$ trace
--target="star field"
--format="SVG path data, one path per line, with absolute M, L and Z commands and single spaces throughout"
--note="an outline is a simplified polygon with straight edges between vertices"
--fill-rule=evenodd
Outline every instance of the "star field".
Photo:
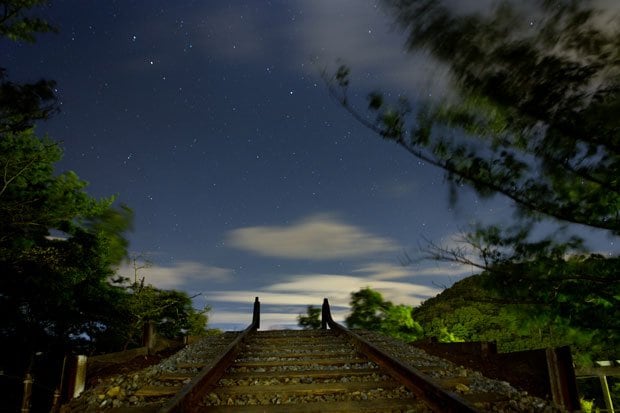
M 355 75 L 353 97 L 362 103 L 366 93 L 376 88 L 417 97 L 440 92 L 444 80 L 430 62 L 414 60 L 403 52 L 403 38 L 392 29 L 392 21 L 373 2 L 343 1 L 200 2 L 132 1 L 90 2 L 59 0 L 44 11 L 47 18 L 61 30 L 58 35 L 40 35 L 36 44 L 1 44 L 10 77 L 16 81 L 32 81 L 42 77 L 57 80 L 61 111 L 54 119 L 38 125 L 38 132 L 60 140 L 66 154 L 57 169 L 72 170 L 89 183 L 88 192 L 97 197 L 115 195 L 135 211 L 135 229 L 130 235 L 132 253 L 148 255 L 155 265 L 144 274 L 147 281 L 162 287 L 202 293 L 195 305 L 212 304 L 211 322 L 214 327 L 239 328 L 248 324 L 253 296 L 261 296 L 266 326 L 295 325 L 295 316 L 309 304 L 319 305 L 325 295 L 334 303 L 337 317 L 343 317 L 350 292 L 370 284 L 395 301 L 416 304 L 440 291 L 436 285 L 447 285 L 473 272 L 469 269 L 430 263 L 401 267 L 398 259 L 404 251 L 415 252 L 424 238 L 447 243 L 473 220 L 499 221 L 512 213 L 504 200 L 481 201 L 465 189 L 458 205 L 450 207 L 442 174 L 367 131 L 330 98 L 320 75 L 323 68 L 334 68 L 339 58 L 351 65 Z

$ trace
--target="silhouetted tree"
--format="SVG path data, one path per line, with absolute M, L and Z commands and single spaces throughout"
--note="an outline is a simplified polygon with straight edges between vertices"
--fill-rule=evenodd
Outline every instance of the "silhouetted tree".
M 2 0 L 0 3 L 0 37 L 5 37 L 14 41 L 20 41 L 35 42 L 35 33 L 57 32 L 57 29 L 48 22 L 34 14 L 37 9 L 48 6 L 47 0 Z
M 453 202 L 457 199 L 459 186 L 468 185 L 484 198 L 500 194 L 512 200 L 519 214 L 515 226 L 474 227 L 465 237 L 466 249 L 430 245 L 425 253 L 432 258 L 471 264 L 486 271 L 487 286 L 499 293 L 502 299 L 526 305 L 532 317 L 543 314 L 550 320 L 557 319 L 596 337 L 591 343 L 609 343 L 612 347 L 619 342 L 620 281 L 617 276 L 617 257 L 589 254 L 582 239 L 559 232 L 533 237 L 534 225 L 542 219 L 550 219 L 564 226 L 577 224 L 605 231 L 612 237 L 620 235 L 620 70 L 620 15 L 594 9 L 592 3 L 568 0 L 532 0 L 527 6 L 509 1 L 500 2 L 491 10 L 472 12 L 457 11 L 443 0 L 385 0 L 381 2 L 407 35 L 406 46 L 411 51 L 423 51 L 448 68 L 453 94 L 440 100 L 388 100 L 381 91 L 369 93 L 367 111 L 357 109 L 349 98 L 350 69 L 342 65 L 332 77 L 325 75 L 332 96 L 360 122 L 383 138 L 396 143 L 414 156 L 445 171 Z
M 352 292 L 350 301 L 351 313 L 346 317 L 345 322 L 349 328 L 358 329 L 363 329 L 371 331 L 378 331 L 390 336 L 407 341 L 412 341 L 422 336 L 423 332 L 422 328 L 412 317 L 413 308 L 402 304 L 396 305 L 389 301 L 384 300 L 383 296 L 379 292 L 367 287 L 356 292 Z
M 297 316 L 298 325 L 303 329 L 307 330 L 320 329 L 321 327 L 321 308 L 310 305 L 307 308 L 307 313 L 305 316 L 301 314 Z
M 132 213 L 126 206 L 114 207 L 114 198 L 94 199 L 85 192 L 86 183 L 73 172 L 56 173 L 54 166 L 61 158 L 62 152 L 58 145 L 49 139 L 36 137 L 33 127 L 35 121 L 48 118 L 55 110 L 54 82 L 45 80 L 30 84 L 16 84 L 8 80 L 4 69 L 0 68 L 0 312 L 0 340 L 3 346 L 0 368 L 8 376 L 21 376 L 33 366 L 34 354 L 40 354 L 39 365 L 44 359 L 51 363 L 40 374 L 53 372 L 53 360 L 62 360 L 63 353 L 76 347 L 83 337 L 107 324 L 117 316 L 115 303 L 121 301 L 125 291 L 107 282 L 114 273 L 113 267 L 126 256 L 127 241 L 124 235 L 131 225 Z M 35 16 L 33 8 L 47 3 L 39 0 L 25 1 L 0 1 L 0 40 L 34 41 L 35 33 L 53 31 L 50 25 Z M 11 408 L 13 400 L 4 400 L 3 404 Z M 39 389 L 56 386 L 55 382 L 46 384 Z
M 363 123 L 384 138 L 393 141 L 418 158 L 445 170 L 455 196 L 459 185 L 468 184 L 482 196 L 501 194 L 513 200 L 520 213 L 529 218 L 551 217 L 563 221 L 607 230 L 614 235 L 620 234 L 620 99 L 620 20 L 617 15 L 604 16 L 587 2 L 542 0 L 534 2 L 539 8 L 536 21 L 529 25 L 530 19 L 512 3 L 502 2 L 489 14 L 458 14 L 439 0 L 384 0 L 384 4 L 407 34 L 407 47 L 411 50 L 424 50 L 449 68 L 456 97 L 443 100 L 410 103 L 404 99 L 389 103 L 379 91 L 368 96 L 368 116 L 353 107 L 348 97 L 349 69 L 343 66 L 329 81 L 331 93 Z
M 9 132 L 18 132 L 32 127 L 35 121 L 48 118 L 58 110 L 55 93 L 55 81 L 43 79 L 31 84 L 17 84 L 8 80 L 7 70 L 0 66 L 0 135 Z M 0 43 L 4 38 L 15 41 L 34 42 L 36 33 L 55 32 L 58 30 L 46 21 L 34 15 L 34 9 L 45 7 L 48 3 L 44 0 L 5 0 L 0 2 Z
M 0 184 L 0 268 L 3 275 L 0 281 L 0 303 L 4 315 L 0 334 L 5 335 L 17 328 L 33 334 L 66 339 L 71 335 L 79 335 L 82 324 L 88 320 L 89 315 L 82 306 L 96 310 L 87 301 L 101 302 L 96 291 L 100 290 L 102 298 L 113 291 L 107 280 L 114 272 L 112 266 L 118 264 L 126 255 L 127 242 L 123 233 L 130 228 L 132 213 L 127 207 L 113 207 L 114 198 L 95 200 L 85 192 L 86 183 L 71 172 L 55 174 L 54 165 L 61 157 L 61 149 L 50 140 L 36 138 L 31 128 L 20 132 L 3 134 L 0 139 L 0 167 L 3 172 Z
M 146 275 L 142 275 L 142 271 L 147 271 L 152 266 L 152 262 L 141 254 L 136 254 L 131 257 L 133 277 L 118 276 L 113 280 L 114 285 L 121 286 L 125 294 L 119 302 L 115 303 L 118 308 L 118 317 L 106 325 L 106 329 L 93 336 L 95 344 L 94 349 L 99 350 L 115 351 L 120 348 L 126 349 L 130 346 L 141 346 L 143 329 L 146 323 L 153 322 L 158 335 L 171 339 L 177 338 L 183 335 L 192 335 L 196 336 L 206 334 L 206 326 L 208 322 L 208 314 L 211 309 L 208 305 L 201 310 L 195 310 L 191 300 L 201 294 L 190 296 L 186 293 L 181 291 L 160 289 L 147 282 Z M 105 343 L 107 348 L 101 348 L 100 343 Z

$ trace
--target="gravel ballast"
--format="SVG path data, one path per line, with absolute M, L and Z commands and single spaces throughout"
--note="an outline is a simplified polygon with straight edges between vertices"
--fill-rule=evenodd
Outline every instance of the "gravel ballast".
M 67 407 L 66 412 L 87 412 L 104 411 L 114 407 L 132 407 L 162 405 L 169 399 L 136 396 L 136 391 L 146 386 L 177 386 L 188 383 L 192 378 L 186 379 L 183 383 L 158 380 L 162 374 L 180 373 L 197 375 L 201 367 L 187 368 L 187 365 L 204 365 L 217 356 L 238 336 L 239 332 L 228 332 L 220 335 L 207 337 L 185 348 L 158 364 L 139 371 L 105 378 L 92 388 L 88 389 L 78 398 L 73 400 Z M 452 378 L 467 378 L 467 385 L 456 383 L 451 391 L 466 398 L 481 393 L 494 393 L 506 396 L 507 401 L 475 404 L 481 411 L 513 413 L 521 412 L 552 413 L 564 411 L 548 401 L 531 396 L 525 392 L 516 389 L 506 382 L 486 378 L 479 372 L 457 365 L 399 341 L 373 332 L 354 331 L 382 350 L 414 368 L 424 370 L 424 374 L 439 382 L 448 381 Z M 388 378 L 373 362 L 352 363 L 341 367 L 352 371 L 359 369 L 375 370 L 364 376 L 353 375 L 336 379 L 302 376 L 287 378 L 285 374 L 298 371 L 299 367 L 285 365 L 269 367 L 243 367 L 243 362 L 265 361 L 264 356 L 274 361 L 292 359 L 287 352 L 302 353 L 309 350 L 301 347 L 285 350 L 278 355 L 277 348 L 268 350 L 271 354 L 256 353 L 247 346 L 248 354 L 239 356 L 240 367 L 231 368 L 228 372 L 235 374 L 257 372 L 281 372 L 282 377 L 265 377 L 254 380 L 222 377 L 219 386 L 228 386 L 232 389 L 254 385 L 311 385 L 322 383 L 382 382 Z M 381 398 L 408 398 L 413 397 L 408 390 L 401 386 L 379 390 L 370 389 L 347 395 L 337 394 L 288 394 L 266 400 L 261 395 L 239 394 L 232 390 L 230 395 L 223 396 L 214 392 L 207 393 L 203 400 L 204 405 L 252 405 L 269 403 L 278 404 L 323 402 L 328 401 L 335 402 L 348 400 L 363 401 Z M 344 356 L 354 351 L 349 343 L 339 338 L 334 341 L 333 351 Z M 299 335 L 300 331 L 284 330 L 280 332 L 267 332 L 286 340 L 287 335 Z M 340 367 L 318 363 L 310 369 L 330 371 Z M 186 369 L 180 369 L 179 365 L 185 365 Z M 405 410 L 404 411 L 427 411 L 427 410 Z

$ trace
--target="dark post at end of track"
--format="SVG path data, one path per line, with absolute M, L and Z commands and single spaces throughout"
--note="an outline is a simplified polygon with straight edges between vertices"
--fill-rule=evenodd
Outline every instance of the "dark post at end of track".
M 331 319 L 331 315 L 329 303 L 327 298 L 324 298 L 324 300 L 322 306 L 321 327 L 323 330 L 327 329 L 328 323 L 329 323 Z
M 252 325 L 255 330 L 259 329 L 260 327 L 260 306 L 259 297 L 255 297 L 255 299 L 253 311 L 253 316 Z

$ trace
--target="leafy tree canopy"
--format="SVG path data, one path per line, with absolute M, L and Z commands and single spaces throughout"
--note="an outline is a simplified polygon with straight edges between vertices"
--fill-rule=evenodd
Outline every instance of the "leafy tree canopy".
M 0 69 L 0 197 L 0 313 L 0 338 L 8 352 L 0 360 L 5 371 L 21 373 L 22 363 L 35 351 L 65 351 L 78 338 L 115 318 L 115 303 L 122 299 L 123 291 L 107 282 L 115 266 L 126 256 L 127 241 L 124 233 L 131 228 L 132 212 L 126 206 L 114 207 L 114 197 L 96 200 L 85 192 L 86 184 L 73 172 L 56 173 L 53 166 L 62 156 L 62 150 L 50 139 L 37 137 L 32 126 L 38 120 L 45 119 L 53 113 L 55 100 L 53 82 L 43 81 L 33 84 L 16 84 L 7 80 L 5 69 Z M 33 40 L 37 32 L 53 31 L 51 26 L 33 15 L 33 9 L 46 3 L 43 1 L 0 1 L 0 36 L 13 40 Z
M 0 68 L 0 133 L 18 132 L 32 127 L 36 120 L 48 119 L 52 115 L 58 111 L 55 89 L 56 83 L 50 80 L 42 79 L 32 84 L 17 84 L 8 80 L 6 69 Z
M 37 121 L 47 119 L 57 111 L 55 81 L 43 80 L 30 84 L 18 84 L 9 80 L 5 69 L 0 67 L 0 312 L 0 341 L 3 345 L 0 368 L 7 376 L 16 377 L 32 371 L 35 352 L 46 360 L 38 363 L 39 396 L 56 386 L 63 354 L 74 351 L 116 351 L 136 341 L 136 330 L 149 320 L 155 322 L 161 335 L 175 338 L 179 333 L 204 334 L 209 308 L 199 311 L 194 310 L 190 297 L 182 292 L 161 290 L 137 281 L 131 284 L 114 277 L 115 269 L 127 256 L 128 241 L 125 235 L 131 228 L 133 213 L 127 206 L 115 206 L 115 196 L 96 200 L 86 192 L 87 184 L 71 171 L 59 173 L 54 168 L 63 155 L 59 145 L 47 137 L 37 137 L 34 127 Z M 35 15 L 36 9 L 48 4 L 40 0 L 0 0 L 0 38 L 33 42 L 37 33 L 54 32 L 55 28 Z M 9 408 L 17 401 L 8 399 L 4 401 Z
M 589 352 L 614 357 L 608 349 L 620 346 L 620 281 L 618 277 L 619 257 L 573 252 L 581 246 L 580 239 L 572 238 L 559 243 L 551 237 L 536 241 L 527 241 L 527 229 L 515 227 L 503 230 L 495 226 L 476 230 L 464 236 L 462 241 L 469 247 L 448 249 L 432 244 L 428 251 L 430 258 L 443 261 L 457 262 L 477 267 L 483 271 L 482 285 L 488 294 L 493 293 L 494 303 L 498 305 L 511 305 L 522 313 L 527 312 L 533 321 L 543 318 L 553 325 L 564 324 L 566 334 L 570 336 L 569 330 L 579 331 L 589 337 L 590 347 Z
M 584 294 L 579 299 L 563 301 L 561 310 L 552 307 L 561 303 L 556 301 L 548 302 L 545 295 L 557 293 L 545 287 L 526 285 L 523 291 L 528 290 L 532 293 L 525 297 L 519 297 L 521 290 L 510 287 L 515 280 L 508 281 L 503 287 L 518 295 L 512 298 L 497 291 L 495 276 L 488 272 L 469 277 L 458 282 L 435 297 L 430 298 L 414 309 L 413 316 L 423 327 L 425 336 L 438 338 L 442 341 L 496 341 L 501 352 L 570 345 L 577 364 L 588 366 L 594 360 L 613 358 L 618 346 L 618 310 L 606 304 L 596 305 L 586 305 L 588 294 Z M 600 321 L 588 320 L 588 317 L 602 317 Z M 530 283 L 529 277 L 521 280 Z
M 44 0 L 2 0 L 0 3 L 0 36 L 15 41 L 22 40 L 20 41 L 35 42 L 35 33 L 53 32 L 57 32 L 57 29 L 45 20 L 33 15 L 33 9 L 39 8 L 47 6 L 48 2 Z
M 0 133 L 17 132 L 33 127 L 35 120 L 47 119 L 57 111 L 55 90 L 56 82 L 49 80 L 43 79 L 31 84 L 19 84 L 9 81 L 6 69 L 0 66 Z M 46 0 L 2 0 L 0 4 L 0 41 L 4 38 L 15 41 L 21 41 L 34 42 L 36 33 L 57 32 L 56 28 L 41 18 L 35 16 L 33 10 L 47 6 Z
M 158 335 L 166 338 L 173 339 L 183 335 L 192 335 L 197 336 L 206 334 L 206 326 L 208 322 L 208 314 L 211 309 L 208 305 L 199 311 L 193 307 L 192 298 L 186 293 L 181 291 L 160 289 L 146 282 L 146 276 L 140 276 L 141 271 L 148 271 L 152 264 L 141 255 L 134 255 L 132 259 L 133 269 L 133 281 L 130 277 L 118 276 L 112 280 L 115 285 L 121 287 L 124 293 L 121 301 L 117 303 L 118 311 L 118 318 L 105 326 L 93 340 L 94 346 L 98 351 L 102 350 L 97 342 L 105 343 L 108 351 L 142 345 L 142 334 L 145 325 L 150 322 L 154 323 Z
M 349 328 L 357 328 L 369 330 L 376 330 L 380 329 L 381 323 L 384 319 L 387 311 L 392 305 L 392 303 L 384 300 L 383 296 L 379 292 L 367 287 L 356 292 L 352 292 L 350 301 L 351 313 L 346 317 L 345 322 Z
M 0 213 L 3 218 L 0 224 L 0 268 L 3 275 L 0 281 L 0 306 L 9 317 L 4 317 L 0 331 L 3 336 L 21 337 L 31 345 L 53 341 L 66 342 L 72 337 L 84 333 L 88 325 L 94 322 L 103 323 L 109 316 L 106 312 L 122 293 L 106 282 L 113 273 L 113 267 L 126 256 L 127 241 L 124 234 L 131 226 L 132 212 L 126 207 L 113 207 L 114 198 L 95 200 L 85 192 L 86 183 L 71 172 L 55 175 L 53 166 L 60 158 L 61 152 L 58 146 L 50 140 L 37 138 L 31 128 L 20 132 L 10 132 L 0 135 L 0 167 L 4 173 L 0 185 Z
M 322 324 L 321 317 L 321 308 L 310 305 L 307 308 L 307 313 L 305 316 L 301 314 L 297 317 L 298 325 L 303 329 L 307 330 L 320 329 Z
M 620 285 L 617 254 L 605 256 L 588 253 L 584 240 L 563 231 L 572 223 L 604 231 L 612 238 L 620 235 L 620 49 L 620 15 L 594 8 L 593 2 L 565 0 L 532 0 L 525 4 L 507 0 L 484 12 L 458 11 L 442 0 L 386 0 L 382 3 L 407 35 L 406 47 L 411 51 L 423 51 L 449 69 L 452 94 L 444 99 L 410 102 L 403 97 L 393 101 L 380 92 L 369 93 L 367 112 L 357 109 L 349 99 L 350 69 L 342 65 L 328 81 L 330 92 L 357 120 L 388 141 L 393 141 L 412 155 L 445 171 L 452 200 L 456 200 L 460 185 L 468 185 L 484 198 L 500 194 L 512 200 L 519 214 L 515 226 L 474 227 L 464 237 L 464 247 L 447 248 L 431 243 L 426 253 L 430 258 L 471 264 L 486 272 L 485 281 L 504 302 L 519 303 L 533 321 L 540 315 L 555 326 L 562 324 L 567 338 L 572 328 L 592 337 L 593 343 L 618 345 Z M 561 231 L 534 236 L 536 224 L 544 218 L 560 224 Z
M 379 292 L 367 287 L 355 292 L 351 293 L 351 313 L 346 317 L 345 322 L 349 328 L 376 331 L 407 341 L 411 341 L 421 336 L 423 332 L 421 326 L 417 322 L 413 320 L 411 314 L 413 310 L 411 307 L 401 304 L 397 305 L 385 300 Z
M 455 95 L 442 101 L 415 102 L 413 106 L 405 98 L 389 103 L 379 91 L 368 96 L 369 117 L 355 109 L 348 100 L 349 69 L 342 66 L 330 81 L 331 93 L 362 122 L 384 138 L 395 142 L 420 159 L 444 169 L 455 190 L 461 183 L 471 186 L 482 196 L 501 194 L 513 200 L 523 216 L 536 219 L 546 217 L 606 230 L 615 235 L 620 234 L 620 135 L 620 24 L 618 15 L 610 16 L 591 8 L 591 2 L 552 0 L 532 1 L 538 9 L 535 22 L 513 2 L 501 2 L 491 13 L 458 13 L 440 0 L 384 0 L 384 4 L 407 34 L 407 47 L 411 50 L 423 50 L 450 69 Z

